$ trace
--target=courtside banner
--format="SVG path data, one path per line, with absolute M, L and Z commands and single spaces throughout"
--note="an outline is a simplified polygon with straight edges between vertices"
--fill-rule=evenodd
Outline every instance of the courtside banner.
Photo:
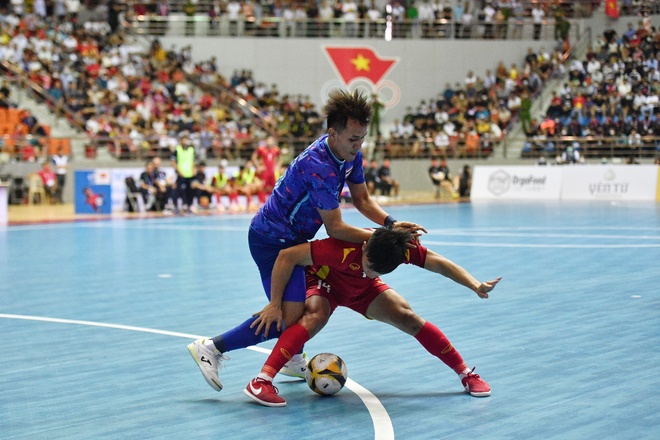
M 561 191 L 562 167 L 538 166 L 476 166 L 473 173 L 471 195 L 471 200 L 559 200 Z
M 582 166 L 563 166 L 562 190 L 561 194 L 562 200 L 607 200 L 652 201 L 656 200 L 658 180 L 658 167 L 654 165 L 586 165 Z
M 110 169 L 93 169 L 89 170 L 76 170 L 74 174 L 74 209 L 76 214 L 111 214 L 111 200 Z

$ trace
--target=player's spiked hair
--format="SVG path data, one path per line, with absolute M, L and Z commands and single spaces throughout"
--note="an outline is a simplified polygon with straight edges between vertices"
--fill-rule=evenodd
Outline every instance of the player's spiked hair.
M 333 128 L 339 132 L 346 128 L 348 119 L 354 119 L 366 126 L 370 121 L 372 117 L 373 109 L 366 97 L 357 90 L 352 93 L 339 89 L 335 89 L 329 93 L 329 98 L 324 107 L 324 112 L 327 118 L 327 128 Z
M 410 231 L 402 229 L 380 227 L 376 229 L 367 243 L 365 253 L 370 263 L 372 270 L 380 274 L 390 273 L 405 261 L 408 250 L 408 243 L 413 239 Z

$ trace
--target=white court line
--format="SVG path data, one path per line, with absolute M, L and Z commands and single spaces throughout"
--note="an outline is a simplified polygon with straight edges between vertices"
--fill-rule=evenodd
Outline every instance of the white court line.
M 429 245 L 446 246 L 473 247 L 512 248 L 556 248 L 579 249 L 621 249 L 644 248 L 660 248 L 660 243 L 656 244 L 631 244 L 627 243 L 617 244 L 536 244 L 514 243 L 485 243 L 455 242 L 433 241 L 429 241 L 422 239 L 422 244 L 425 246 Z
M 76 223 L 42 224 L 25 226 L 21 225 L 13 226 L 4 230 L 12 232 L 21 232 L 51 230 L 64 229 L 74 227 L 78 228 L 99 229 L 113 229 L 136 230 L 186 230 L 233 231 L 243 231 L 247 233 L 247 229 L 244 225 L 240 226 L 213 225 L 207 226 L 184 224 L 177 225 L 173 224 L 141 223 L 139 224 L 133 221 L 120 222 L 116 221 L 100 222 Z
M 474 227 L 466 228 L 462 227 L 450 228 L 441 228 L 429 229 L 429 233 L 443 233 L 446 231 L 482 231 L 487 232 L 510 231 L 553 231 L 555 230 L 564 231 L 568 229 L 575 231 L 581 230 L 586 231 L 608 231 L 612 230 L 617 231 L 660 231 L 660 227 L 649 227 L 643 226 L 637 227 L 621 225 L 623 226 L 588 226 L 566 225 L 560 226 L 503 226 L 481 227 Z
M 629 235 L 557 233 L 539 232 L 534 233 L 530 231 L 551 231 L 561 229 L 585 230 L 590 231 L 622 230 L 637 231 L 660 231 L 660 228 L 634 227 L 579 227 L 568 226 L 564 227 L 516 227 L 510 228 L 500 227 L 467 229 L 463 228 L 453 229 L 433 229 L 423 236 L 422 242 L 427 245 L 499 248 L 536 248 L 565 249 L 623 249 L 646 248 L 659 248 L 660 244 L 629 243 L 597 244 L 561 243 L 534 244 L 530 243 L 500 243 L 439 241 L 427 240 L 431 237 L 445 237 L 452 236 L 456 237 L 529 238 L 623 240 L 636 240 L 653 241 L 660 240 L 660 236 L 648 235 Z M 121 222 L 94 222 L 75 225 L 79 227 L 90 228 L 125 229 L 184 230 L 217 231 L 244 232 L 245 228 L 239 225 L 235 226 L 219 225 L 196 225 L 166 224 L 150 222 L 146 223 L 138 223 L 131 221 Z M 50 229 L 56 229 L 72 226 L 68 225 L 56 224 L 58 225 L 43 225 L 31 227 L 22 227 L 12 231 L 22 231 Z
M 660 235 L 643 235 L 639 236 L 635 235 L 589 234 L 561 233 L 541 233 L 519 232 L 498 232 L 466 231 L 444 230 L 440 232 L 434 231 L 429 231 L 429 235 L 454 236 L 496 237 L 516 237 L 557 238 L 569 238 L 592 239 L 614 239 L 618 240 L 625 239 L 650 240 L 660 240 Z
M 144 224 L 136 225 L 116 224 L 105 225 L 111 229 L 120 229 L 143 230 L 183 230 L 190 231 L 188 230 L 217 231 L 238 231 L 247 233 L 247 229 L 244 225 L 234 226 L 228 226 L 212 225 L 208 226 L 198 225 L 175 225 L 153 224 L 148 225 Z
M 372 418 L 374 429 L 374 440 L 387 440 L 394 439 L 394 432 L 391 420 L 386 410 L 378 398 L 365 388 L 348 378 L 345 386 L 357 395 L 365 405 Z M 118 329 L 171 336 L 189 339 L 199 339 L 207 337 L 203 336 L 148 328 L 106 323 L 89 321 L 23 315 L 5 314 L 0 314 L 0 318 L 68 324 L 89 326 Z M 254 346 L 249 346 L 248 349 L 266 354 L 270 354 L 271 350 L 266 349 Z

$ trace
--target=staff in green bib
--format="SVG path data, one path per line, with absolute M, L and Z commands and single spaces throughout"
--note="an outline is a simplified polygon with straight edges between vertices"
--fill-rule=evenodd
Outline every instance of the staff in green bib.
M 190 212 L 193 199 L 192 181 L 195 173 L 195 151 L 193 146 L 186 136 L 182 136 L 180 144 L 176 148 L 171 159 L 172 165 L 176 171 L 177 175 L 176 188 L 174 198 L 175 206 L 178 210 L 178 199 L 181 198 L 182 202 L 182 207 L 185 212 Z

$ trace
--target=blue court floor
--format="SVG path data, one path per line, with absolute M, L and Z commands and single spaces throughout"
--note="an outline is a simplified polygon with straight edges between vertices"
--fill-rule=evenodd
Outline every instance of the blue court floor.
M 267 303 L 247 247 L 248 215 L 203 216 L 11 226 L 0 231 L 0 439 L 288 439 L 292 438 L 389 439 L 660 439 L 660 337 L 660 204 L 603 203 L 545 204 L 452 204 L 387 207 L 393 217 L 422 223 L 429 231 L 422 243 L 465 267 L 480 280 L 504 277 L 487 301 L 443 277 L 415 267 L 403 267 L 383 278 L 407 299 L 418 313 L 441 328 L 461 354 L 492 387 L 491 397 L 478 399 L 465 394 L 455 374 L 408 335 L 340 308 L 326 328 L 306 345 L 308 355 L 333 351 L 346 361 L 350 380 L 346 388 L 332 398 L 317 397 L 303 382 L 277 377 L 276 384 L 289 406 L 268 409 L 251 402 L 241 391 L 259 371 L 273 342 L 233 352 L 220 374 L 225 387 L 219 394 L 206 384 L 185 347 L 198 336 L 216 336 L 240 323 Z M 356 226 L 373 226 L 353 209 L 344 210 L 345 219 Z

